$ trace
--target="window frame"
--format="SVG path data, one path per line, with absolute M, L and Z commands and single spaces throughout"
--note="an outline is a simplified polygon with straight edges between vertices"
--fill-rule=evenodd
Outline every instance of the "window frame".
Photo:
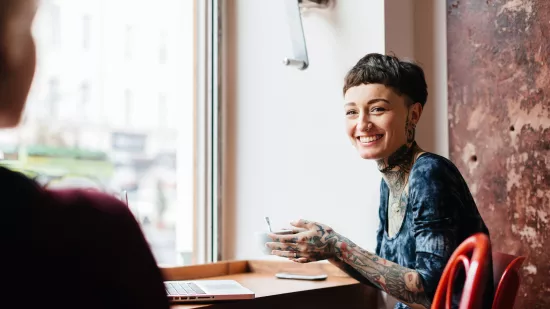
M 195 156 L 194 221 L 194 227 L 195 235 L 193 243 L 193 255 L 192 264 L 201 264 L 217 262 L 222 260 L 221 240 L 221 207 L 222 169 L 221 154 L 223 142 L 221 131 L 222 126 L 221 99 L 221 72 L 220 23 L 222 4 L 219 0 L 194 0 L 195 12 L 195 66 L 195 92 L 194 96 L 195 104 Z

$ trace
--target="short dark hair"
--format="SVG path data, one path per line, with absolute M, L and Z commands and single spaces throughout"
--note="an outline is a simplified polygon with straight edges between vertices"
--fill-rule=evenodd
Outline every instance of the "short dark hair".
M 420 66 L 412 62 L 401 60 L 394 56 L 378 54 L 379 53 L 370 53 L 360 59 L 357 63 L 346 75 L 343 90 L 344 95 L 349 88 L 365 84 L 381 84 L 390 87 L 400 95 L 405 95 L 412 101 L 411 104 L 417 102 L 424 106 L 427 100 L 428 93 L 424 73 Z

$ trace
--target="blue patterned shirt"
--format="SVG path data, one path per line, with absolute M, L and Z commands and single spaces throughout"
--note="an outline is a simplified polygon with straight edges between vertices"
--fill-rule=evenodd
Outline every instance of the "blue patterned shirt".
M 445 158 L 431 153 L 424 153 L 415 161 L 409 176 L 408 198 L 405 216 L 401 227 L 395 236 L 389 237 L 387 230 L 387 220 L 389 189 L 385 181 L 381 181 L 379 214 L 380 220 L 380 226 L 377 233 L 377 242 L 376 255 L 408 268 L 416 270 L 420 274 L 424 289 L 430 299 L 434 296 L 440 278 L 448 260 L 458 245 L 468 237 L 479 232 L 489 234 L 488 230 L 481 217 L 467 185 L 458 170 L 452 162 Z M 484 298 L 485 308 L 490 308 L 493 295 L 492 269 L 491 268 Z M 457 291 L 453 296 L 455 306 L 457 306 L 461 291 Z M 398 303 L 394 309 L 410 308 L 404 304 Z

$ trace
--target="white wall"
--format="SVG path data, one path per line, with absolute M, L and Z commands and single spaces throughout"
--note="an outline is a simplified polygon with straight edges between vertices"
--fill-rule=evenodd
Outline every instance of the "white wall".
M 225 147 L 223 201 L 223 232 L 224 258 L 237 259 L 256 257 L 259 251 L 254 240 L 254 232 L 265 230 L 264 216 L 270 216 L 275 227 L 285 227 L 290 220 L 304 218 L 325 223 L 365 248 L 373 250 L 375 246 L 375 232 L 378 225 L 378 204 L 380 176 L 374 163 L 360 159 L 345 135 L 342 91 L 343 77 L 359 58 L 370 52 L 394 51 L 399 56 L 414 58 L 414 55 L 403 55 L 398 52 L 414 53 L 414 40 L 409 38 L 413 33 L 414 6 L 411 0 L 405 7 L 386 3 L 382 0 L 352 0 L 338 1 L 335 7 L 328 11 L 310 11 L 303 18 L 310 62 L 310 66 L 305 72 L 283 66 L 280 61 L 291 52 L 283 1 L 253 0 L 225 0 L 226 10 L 223 41 L 226 47 L 225 78 L 223 83 L 225 126 Z M 389 17 L 402 15 L 396 19 L 409 25 L 406 32 L 399 32 L 399 26 L 386 31 Z M 400 35 L 409 40 L 401 40 L 393 35 Z M 406 13 L 398 12 L 404 8 Z
M 446 25 L 447 7 L 446 1 L 436 0 L 415 1 L 414 14 L 414 51 L 415 59 L 424 69 L 428 86 L 429 95 L 417 132 L 417 142 L 425 149 L 449 158 L 448 118 L 447 63 L 447 29 Z
M 418 143 L 423 149 L 448 157 L 448 149 L 447 82 L 446 21 L 446 2 L 439 0 L 385 0 L 385 45 L 386 53 L 393 53 L 401 58 L 413 60 L 421 65 L 424 70 L 429 92 L 428 101 L 425 106 L 421 120 L 417 128 L 416 139 Z
M 393 54 L 404 59 L 414 60 L 414 6 L 415 0 L 387 0 L 389 1 L 384 1 L 385 11 L 384 10 L 385 18 L 384 28 L 385 40 L 385 49 L 386 53 Z

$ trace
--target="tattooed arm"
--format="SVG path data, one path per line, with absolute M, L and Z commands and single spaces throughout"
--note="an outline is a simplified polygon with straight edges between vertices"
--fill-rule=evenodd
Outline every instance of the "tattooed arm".
M 337 267 L 344 272 L 349 276 L 355 279 L 363 284 L 368 285 L 375 288 L 380 288 L 374 284 L 354 268 L 348 264 L 336 257 L 328 259 L 330 263 Z M 379 252 L 379 248 L 383 235 L 383 224 L 380 225 L 377 231 L 377 247 L 375 252 Z
M 348 239 L 336 233 L 331 233 L 333 234 L 327 237 L 327 241 L 334 243 L 334 248 L 336 253 L 336 257 L 350 266 L 377 287 L 381 289 L 405 303 L 412 308 L 430 308 L 431 301 L 424 291 L 420 274 L 416 271 L 384 259 L 359 247 Z
M 355 269 L 353 267 L 337 258 L 332 258 L 327 260 L 333 265 L 337 267 L 349 276 L 362 283 L 368 285 L 372 287 L 379 288 L 379 287 L 375 285 L 371 282 Z
M 305 220 L 301 220 L 291 225 L 301 228 L 307 228 L 305 232 L 292 235 L 283 235 L 269 234 L 274 241 L 266 244 L 269 248 L 273 249 L 272 254 L 293 259 L 294 261 L 304 263 L 326 259 L 336 259 L 345 263 L 344 270 L 352 270 L 352 277 L 356 278 L 358 273 L 364 278 L 359 282 L 369 282 L 413 308 L 430 308 L 431 301 L 425 292 L 420 275 L 416 270 L 407 268 L 379 257 L 361 248 L 346 238 L 340 235 L 326 225 Z

